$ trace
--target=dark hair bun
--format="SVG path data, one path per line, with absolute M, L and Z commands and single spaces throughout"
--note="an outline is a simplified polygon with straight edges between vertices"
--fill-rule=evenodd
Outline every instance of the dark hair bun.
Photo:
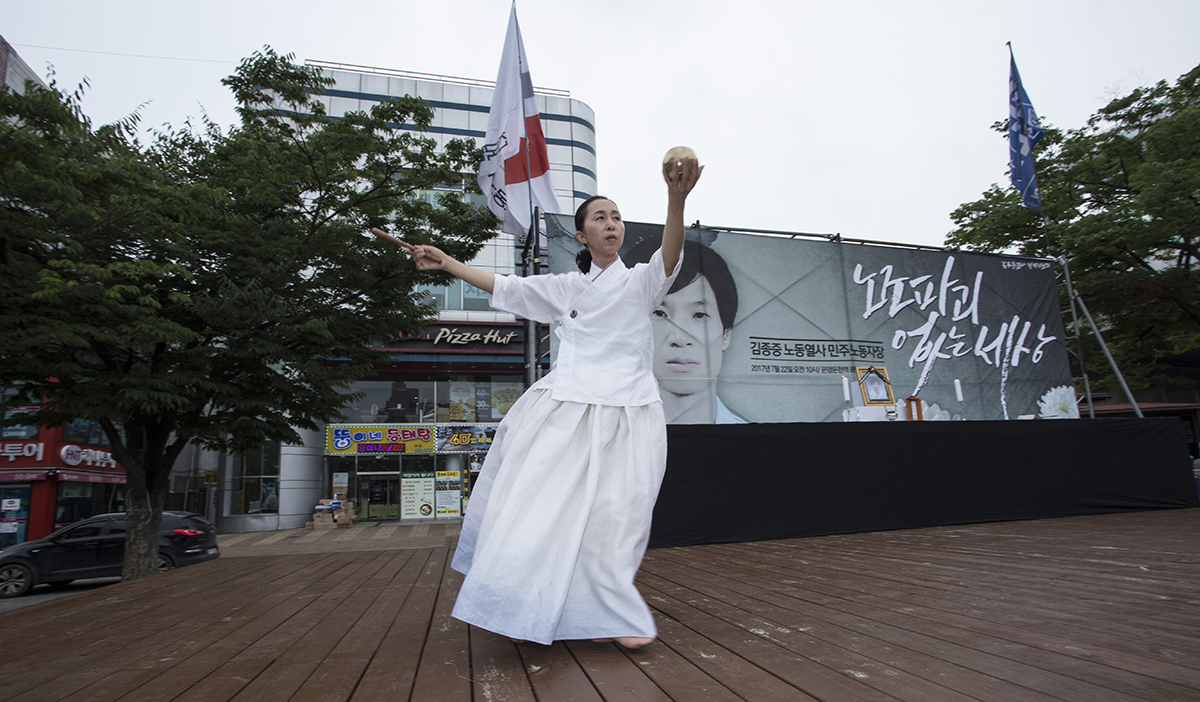
M 586 247 L 578 253 L 576 257 L 576 263 L 582 273 L 586 274 L 590 272 L 592 261 L 592 257 L 590 252 Z

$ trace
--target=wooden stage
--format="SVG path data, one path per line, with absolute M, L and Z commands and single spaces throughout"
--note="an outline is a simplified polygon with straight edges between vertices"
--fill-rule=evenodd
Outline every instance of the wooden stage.
M 447 567 L 453 541 L 425 547 L 368 528 L 319 537 L 302 531 L 254 538 L 309 544 L 309 551 L 256 555 L 227 545 L 221 559 L 138 581 L 95 589 L 0 615 L 0 688 L 8 701 L 404 701 L 426 702 L 795 700 L 933 702 L 1079 700 L 1200 701 L 1200 508 L 654 550 L 647 555 L 638 583 L 659 620 L 660 640 L 645 649 L 629 652 L 599 643 L 517 644 L 459 623 L 448 616 L 461 578 Z

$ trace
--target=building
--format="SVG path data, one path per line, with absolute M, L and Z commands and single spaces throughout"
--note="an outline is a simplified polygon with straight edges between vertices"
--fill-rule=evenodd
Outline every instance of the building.
M 97 423 L 78 420 L 62 427 L 8 426 L 0 428 L 0 547 L 48 535 L 56 528 L 98 513 L 123 510 L 125 472 L 112 458 L 109 445 Z M 27 80 L 46 88 L 47 86 L 4 39 L 0 36 L 0 75 L 9 89 L 23 93 Z M 19 414 L 38 408 L 32 407 L 10 409 L 10 414 Z
M 3 79 L 6 86 L 19 93 L 23 93 L 26 82 L 30 80 L 43 87 L 47 87 L 45 82 L 40 78 L 36 74 L 5 39 L 0 35 L 0 75 Z
M 424 288 L 441 309 L 438 320 L 417 337 L 388 341 L 389 361 L 378 366 L 376 375 L 357 384 L 364 397 L 348 410 L 345 424 L 328 426 L 324 433 L 305 433 L 303 445 L 267 447 L 261 454 L 241 457 L 188 452 L 178 460 L 170 506 L 208 514 L 223 533 L 298 528 L 311 519 L 316 501 L 340 493 L 355 501 L 360 519 L 457 518 L 498 421 L 524 389 L 525 328 L 514 316 L 489 308 L 487 293 L 456 280 L 453 285 Z M 335 81 L 323 98 L 328 115 L 338 117 L 393 97 L 412 95 L 426 100 L 436 112 L 428 133 L 441 147 L 451 138 L 485 139 L 494 82 L 316 61 L 308 61 Z M 553 183 L 563 211 L 570 211 L 597 191 L 594 112 L 564 90 L 534 89 L 546 138 Z M 518 272 L 521 253 L 513 236 L 504 233 L 490 242 L 471 264 L 502 275 Z M 436 203 L 437 191 L 421 194 Z
M 490 309 L 486 293 L 458 281 L 451 285 L 425 288 L 441 310 L 438 320 L 417 337 L 389 340 L 390 359 L 353 389 L 365 395 L 347 411 L 345 424 L 327 427 L 324 432 L 303 432 L 301 445 L 268 446 L 255 454 L 235 455 L 189 447 L 174 464 L 166 507 L 202 513 L 224 533 L 299 528 L 311 519 L 317 501 L 340 493 L 356 500 L 360 519 L 457 518 L 498 421 L 525 388 L 525 327 L 511 315 Z M 124 510 L 124 470 L 112 460 L 108 445 L 92 422 L 57 428 L 27 426 L 5 427 L 0 448 L 0 546 L 43 536 L 58 527 L 98 513 Z M 452 137 L 484 140 L 494 83 L 325 62 L 309 62 L 335 81 L 323 99 L 328 115 L 338 117 L 393 97 L 412 95 L 428 101 L 436 113 L 427 134 L 443 145 Z M 561 206 L 568 212 L 597 191 L 594 111 L 562 90 L 535 89 L 555 188 Z M 502 275 L 517 272 L 521 254 L 512 235 L 503 234 L 490 242 L 472 264 Z M 9 86 L 22 90 L 26 79 L 39 79 L 0 37 L 0 70 Z M 438 191 L 419 194 L 435 203 Z

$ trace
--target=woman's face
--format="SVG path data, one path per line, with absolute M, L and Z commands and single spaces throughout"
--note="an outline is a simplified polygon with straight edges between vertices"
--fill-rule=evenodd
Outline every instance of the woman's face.
M 582 231 L 576 232 L 576 239 L 586 245 L 592 253 L 594 260 L 604 265 L 614 260 L 623 243 L 625 228 L 622 218 L 615 204 L 605 199 L 599 199 L 589 204 Z
M 712 287 L 704 276 L 698 276 L 693 282 L 675 293 L 669 294 L 651 316 L 655 345 L 654 372 L 662 389 L 678 394 L 689 394 L 712 388 L 721 368 L 723 353 L 730 341 L 730 333 L 722 327 Z

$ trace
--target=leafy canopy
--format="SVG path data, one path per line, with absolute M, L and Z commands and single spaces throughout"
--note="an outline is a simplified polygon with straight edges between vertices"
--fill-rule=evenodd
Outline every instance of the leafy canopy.
M 1069 261 L 1073 282 L 1087 304 L 1127 379 L 1143 383 L 1171 379 L 1162 360 L 1200 349 L 1200 196 L 1200 65 L 1171 85 L 1164 81 L 1113 100 L 1076 130 L 1048 129 L 1035 151 L 1038 179 L 1048 226 L 1043 228 L 1042 213 L 1023 206 L 1015 189 L 993 185 L 979 200 L 962 205 L 950 216 L 958 227 L 947 236 L 946 246 L 1038 256 L 1062 255 Z M 1102 358 L 1088 358 L 1089 371 L 1107 368 Z M 1007 123 L 997 123 L 996 130 L 1007 132 Z
M 320 96 L 331 80 L 267 48 L 245 60 L 225 82 L 236 96 L 241 123 L 224 133 L 209 121 L 157 134 L 145 145 L 136 138 L 136 114 L 119 124 L 94 127 L 80 109 L 79 96 L 30 86 L 23 94 L 0 90 L 0 326 L 0 387 L 18 388 L 9 406 L 46 401 L 38 414 L 18 421 L 54 425 L 77 417 L 99 421 L 113 443 L 114 457 L 127 468 L 130 512 L 145 499 L 152 515 L 159 515 L 171 465 L 189 440 L 211 449 L 250 450 L 269 440 L 297 441 L 296 427 L 314 429 L 339 417 L 347 386 L 381 359 L 372 346 L 392 335 L 417 332 L 437 311 L 412 289 L 446 274 L 417 272 L 400 249 L 364 234 L 370 226 L 386 226 L 409 240 L 434 242 L 453 256 L 469 260 L 495 232 L 495 217 L 464 199 L 460 183 L 472 187 L 479 154 L 471 141 L 451 140 L 441 149 L 425 133 L 434 111 L 415 97 L 390 100 L 340 118 L 327 117 Z M 441 190 L 436 206 L 415 195 Z

